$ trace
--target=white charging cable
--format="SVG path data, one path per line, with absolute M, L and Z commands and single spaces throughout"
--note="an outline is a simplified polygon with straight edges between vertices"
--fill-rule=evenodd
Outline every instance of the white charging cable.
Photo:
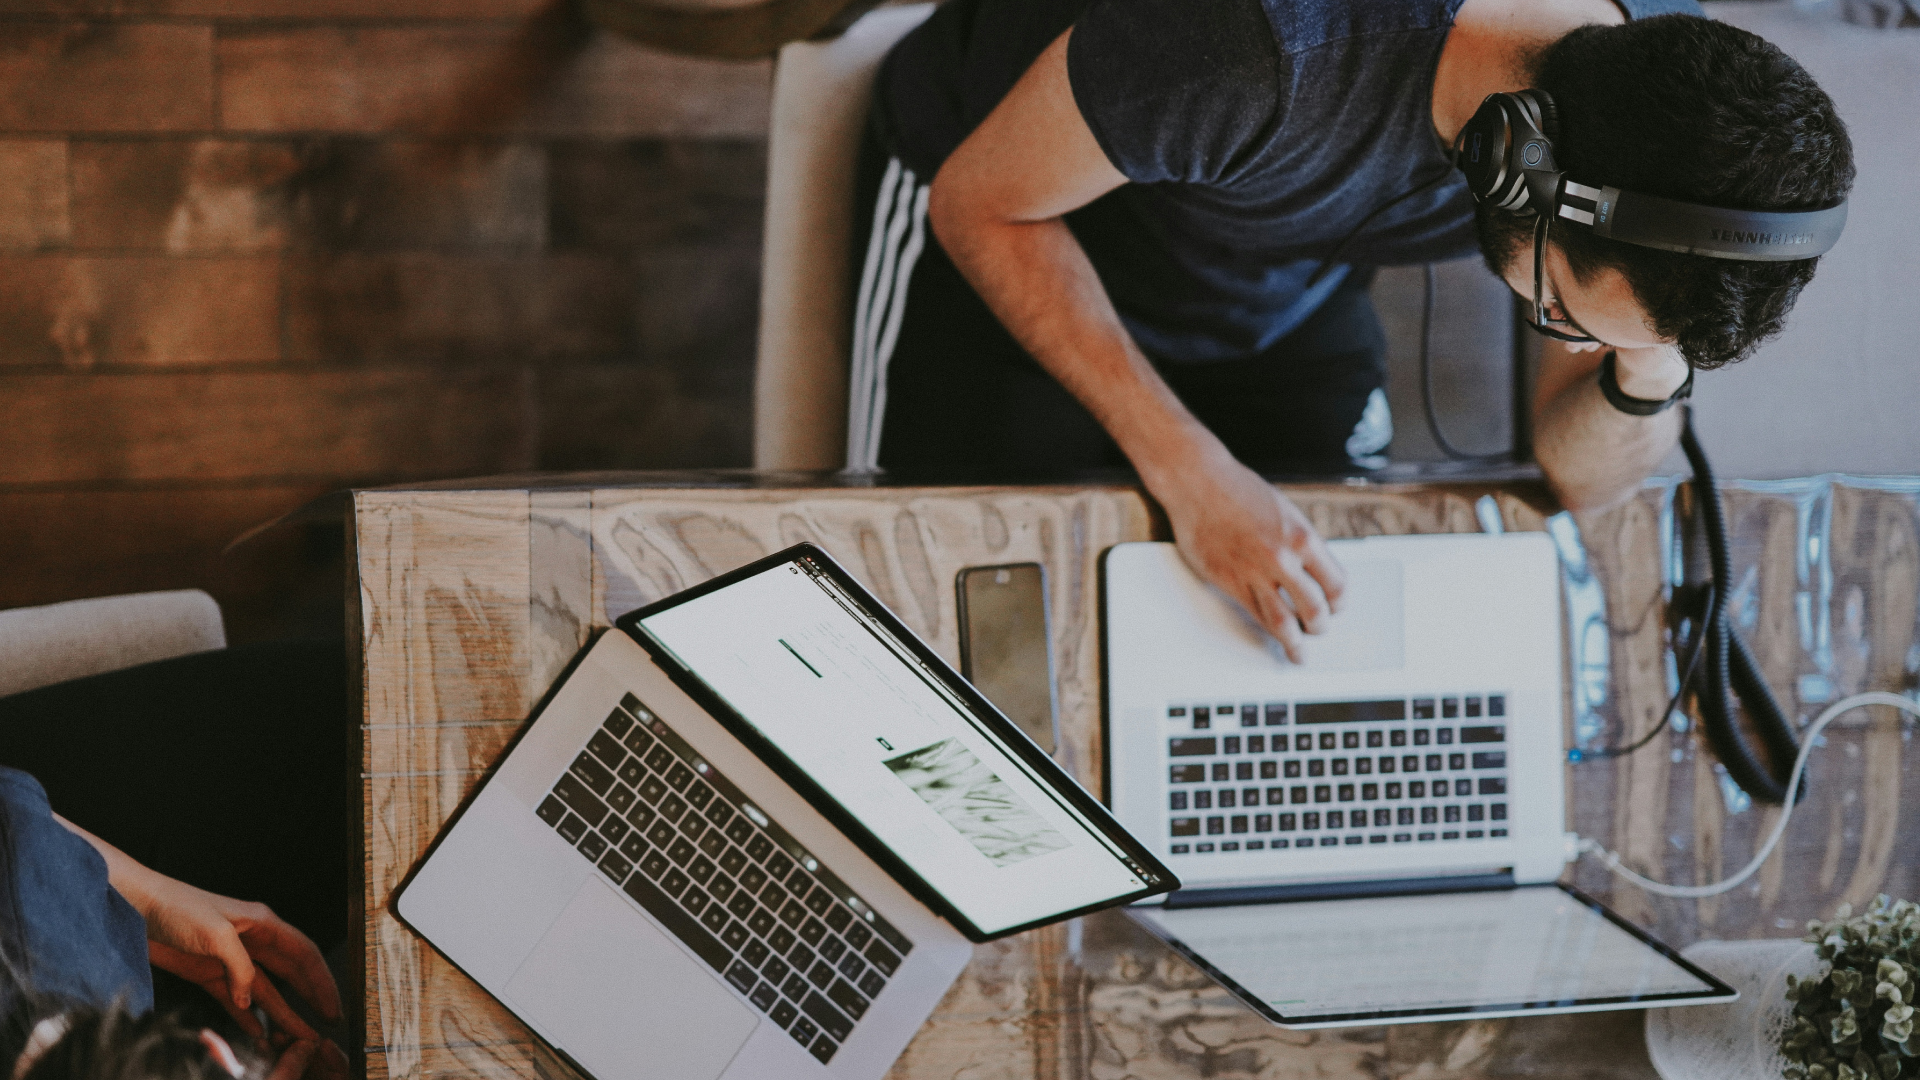
M 1574 857 L 1593 853 L 1612 871 L 1652 893 L 1683 898 L 1706 898 L 1730 891 L 1756 873 L 1772 853 L 1783 835 L 1795 805 L 1795 798 L 1809 757 L 1824 729 L 1839 716 L 1856 708 L 1872 705 L 1890 706 L 1920 718 L 1920 704 L 1910 698 L 1888 692 L 1872 691 L 1849 696 L 1831 705 L 1819 715 L 1806 731 L 1786 786 L 1788 796 L 1781 814 L 1766 842 L 1747 865 L 1733 876 L 1709 885 L 1678 886 L 1652 880 L 1624 866 L 1620 853 L 1606 849 L 1600 842 L 1584 837 L 1576 837 Z

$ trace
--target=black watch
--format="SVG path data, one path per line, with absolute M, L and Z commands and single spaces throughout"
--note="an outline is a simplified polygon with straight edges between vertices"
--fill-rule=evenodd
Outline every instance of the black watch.
M 1691 366 L 1684 382 L 1665 400 L 1656 400 L 1633 397 L 1624 393 L 1618 384 L 1616 372 L 1616 353 L 1610 350 L 1606 354 L 1600 369 L 1599 386 L 1604 397 L 1612 407 L 1623 413 L 1636 416 L 1651 416 L 1667 410 L 1679 401 L 1690 398 L 1694 381 L 1694 372 Z

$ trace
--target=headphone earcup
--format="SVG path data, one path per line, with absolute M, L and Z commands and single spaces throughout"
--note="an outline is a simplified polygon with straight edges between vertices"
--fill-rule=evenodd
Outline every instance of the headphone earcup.
M 1540 178 L 1553 170 L 1551 129 L 1557 126 L 1557 115 L 1550 95 L 1532 89 L 1511 93 L 1495 93 L 1487 97 L 1456 139 L 1455 162 L 1467 177 L 1469 189 L 1476 200 L 1516 214 L 1531 215 L 1538 212 L 1536 201 L 1549 197 L 1533 190 Z
M 1502 96 L 1509 104 L 1512 127 L 1511 168 L 1514 174 L 1513 189 L 1503 205 L 1515 212 L 1524 214 L 1553 213 L 1560 176 L 1552 149 L 1558 126 L 1557 108 L 1550 95 L 1541 90 L 1530 88 Z
M 1521 92 L 1533 108 L 1537 127 L 1550 141 L 1557 142 L 1560 134 L 1557 107 L 1550 95 L 1538 89 L 1529 89 Z
M 1465 174 L 1470 192 L 1476 201 L 1502 204 L 1512 178 L 1508 160 L 1508 150 L 1511 126 L 1503 93 L 1488 96 L 1457 137 L 1455 145 L 1455 165 Z

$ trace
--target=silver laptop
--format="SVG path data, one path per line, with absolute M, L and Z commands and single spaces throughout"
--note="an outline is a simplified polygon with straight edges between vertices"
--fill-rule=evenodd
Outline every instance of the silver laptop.
M 1375 537 L 1330 544 L 1350 576 L 1342 610 L 1296 664 L 1237 607 L 1190 572 L 1171 544 L 1124 544 L 1108 551 L 1102 568 L 1109 796 L 1115 816 L 1181 877 L 1183 889 L 1129 912 L 1270 1020 L 1291 1027 L 1321 1027 L 1722 1002 L 1737 996 L 1728 987 L 1589 898 L 1556 882 L 1569 855 L 1563 782 L 1563 641 L 1557 549 L 1545 534 Z
M 1169 870 L 934 653 L 817 548 L 803 544 L 622 618 L 577 658 L 527 730 L 396 894 L 395 913 L 586 1073 L 601 1080 L 830 1077 L 876 1080 L 886 1072 L 971 957 L 971 944 L 1177 887 Z

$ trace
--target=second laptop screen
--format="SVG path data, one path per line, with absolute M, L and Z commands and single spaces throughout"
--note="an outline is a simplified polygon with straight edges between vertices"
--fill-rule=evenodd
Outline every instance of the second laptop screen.
M 777 566 L 644 619 L 639 625 L 985 935 L 1139 892 L 1145 887 L 1123 852 L 1037 772 L 1008 751 L 999 736 L 830 576 L 801 560 Z

